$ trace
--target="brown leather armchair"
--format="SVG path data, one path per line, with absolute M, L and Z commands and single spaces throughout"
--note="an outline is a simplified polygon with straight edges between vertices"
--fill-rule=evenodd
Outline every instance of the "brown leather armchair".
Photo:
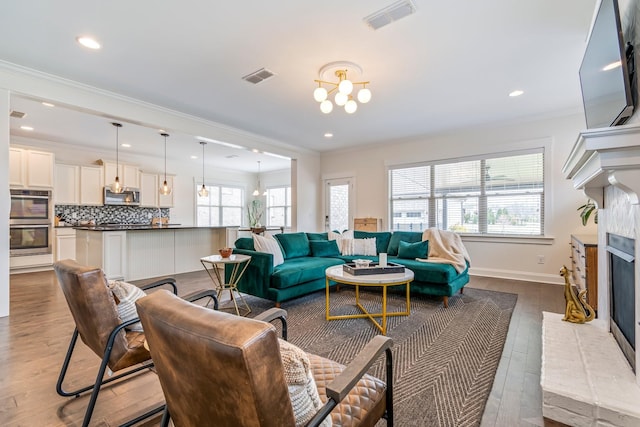
M 273 325 L 262 321 L 204 309 L 184 301 L 165 291 L 161 290 L 137 301 L 138 313 L 145 331 L 158 376 L 165 396 L 167 409 L 161 425 L 166 426 L 170 417 L 176 426 L 195 426 L 206 425 L 227 426 L 284 427 L 296 425 L 283 367 L 276 329 Z M 330 413 L 334 425 L 374 426 L 381 417 L 387 418 L 387 425 L 393 426 L 391 339 L 381 336 L 372 339 L 347 367 L 315 355 L 308 354 L 312 371 L 323 405 L 307 426 L 318 426 Z M 387 384 L 365 373 L 382 352 L 386 352 Z
M 145 333 L 124 329 L 140 320 L 135 319 L 124 322 L 119 317 L 114 298 L 107 286 L 107 281 L 101 268 L 83 266 L 72 260 L 65 260 L 54 263 L 54 269 L 76 325 L 61 370 L 56 386 L 57 393 L 64 397 L 77 396 L 91 389 L 92 393 L 82 425 L 88 427 L 101 386 L 131 374 L 153 366 L 150 353 L 144 346 Z M 94 383 L 73 391 L 63 391 L 63 384 L 78 337 L 102 360 Z M 204 298 L 212 298 L 216 310 L 218 303 L 213 289 L 193 292 L 183 297 L 192 301 Z M 177 294 L 176 280 L 168 278 L 145 285 L 142 289 L 147 289 L 168 286 Z M 162 405 L 132 420 L 124 425 L 131 425 L 164 409 Z M 122 372 L 107 379 L 103 379 L 107 368 L 114 372 Z

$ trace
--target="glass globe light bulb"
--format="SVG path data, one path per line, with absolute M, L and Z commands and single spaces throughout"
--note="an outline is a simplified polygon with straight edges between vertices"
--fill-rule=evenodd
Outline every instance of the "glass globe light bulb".
M 357 104 L 353 99 L 349 99 L 345 105 L 345 109 L 346 113 L 351 114 L 353 114 L 357 109 Z
M 198 195 L 201 197 L 208 197 L 209 193 L 204 184 L 203 184 L 201 188 L 198 192 Z
M 122 187 L 118 176 L 116 176 L 114 181 L 111 185 L 111 191 L 114 193 L 122 193 L 123 191 L 123 187 Z
M 331 112 L 333 108 L 333 105 L 331 101 L 327 99 L 320 103 L 320 109 L 323 113 L 327 114 Z
M 345 95 L 349 95 L 353 90 L 353 84 L 350 80 L 346 79 L 344 80 L 343 80 L 339 83 L 338 88 L 339 92 Z
M 168 185 L 167 181 L 165 180 L 159 191 L 161 195 L 170 195 L 172 190 Z
M 314 98 L 317 102 L 321 102 L 327 99 L 328 94 L 326 89 L 322 87 L 319 87 L 315 89 L 313 94 Z
M 357 97 L 358 101 L 362 103 L 366 103 L 370 101 L 371 99 L 371 91 L 367 88 L 363 88 L 361 89 L 360 89 L 357 95 Z
M 345 94 L 341 92 L 337 92 L 335 96 L 335 101 L 336 105 L 340 106 L 344 106 L 347 103 L 348 99 L 348 95 Z

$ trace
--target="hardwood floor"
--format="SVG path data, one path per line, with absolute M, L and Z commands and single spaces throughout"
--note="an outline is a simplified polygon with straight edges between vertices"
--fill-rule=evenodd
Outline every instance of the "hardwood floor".
M 10 317 L 0 318 L 0 426 L 80 426 L 88 400 L 87 394 L 77 398 L 65 398 L 56 394 L 55 387 L 60 368 L 75 324 L 52 271 L 14 275 L 10 277 L 11 296 Z M 519 294 L 501 360 L 481 426 L 542 426 L 540 376 L 542 311 L 563 312 L 564 300 L 561 286 L 487 278 L 473 277 L 469 286 Z M 91 424 L 97 426 L 117 425 L 161 403 L 164 399 L 154 373 L 144 372 L 134 379 L 108 386 L 100 393 Z M 67 381 L 70 387 L 83 385 L 93 380 L 100 360 L 82 344 L 78 344 Z M 203 271 L 177 275 L 180 295 L 202 287 L 213 287 L 209 278 Z M 150 426 L 159 425 L 159 417 L 144 424 Z

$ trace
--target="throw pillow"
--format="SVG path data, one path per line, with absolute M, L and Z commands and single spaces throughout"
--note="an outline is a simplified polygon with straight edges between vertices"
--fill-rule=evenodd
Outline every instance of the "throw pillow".
M 398 249 L 400 241 L 404 241 L 409 243 L 413 243 L 422 241 L 422 232 L 396 231 L 392 233 L 387 250 L 386 251 L 390 256 L 394 256 L 398 255 Z
M 283 263 L 284 261 L 282 250 L 278 242 L 270 235 L 263 236 L 256 234 L 252 234 L 253 241 L 255 250 L 259 252 L 270 253 L 273 255 L 273 265 L 274 267 Z
M 310 252 L 309 240 L 305 232 L 297 232 L 295 233 L 283 233 L 277 234 L 273 237 L 279 242 L 284 254 L 285 259 L 309 256 Z
M 311 251 L 311 255 L 315 257 L 331 257 L 340 256 L 341 254 L 336 241 L 334 240 L 310 240 L 309 242 Z
M 127 282 L 110 280 L 107 285 L 111 291 L 117 305 L 116 307 L 120 318 L 123 322 L 138 318 L 137 310 L 135 305 L 135 301 L 140 298 L 145 296 L 146 294 L 143 290 L 136 286 Z M 124 328 L 128 330 L 142 332 L 143 330 L 141 323 L 139 322 Z
M 420 258 L 424 259 L 428 258 L 429 242 L 428 240 L 420 242 L 412 243 L 401 241 L 400 240 L 398 250 L 398 257 L 406 259 L 413 259 Z
M 296 423 L 296 427 L 306 425 L 322 406 L 322 405 L 313 376 L 311 372 L 309 359 L 304 351 L 289 342 L 279 339 L 280 350 L 280 354 L 283 366 L 285 380 L 287 385 Z M 330 415 L 322 422 L 321 426 L 328 427 L 332 426 L 331 417 Z
M 340 251 L 343 256 L 354 255 L 363 255 L 374 256 L 377 254 L 376 249 L 376 238 L 358 239 L 342 238 L 339 243 L 341 251 Z

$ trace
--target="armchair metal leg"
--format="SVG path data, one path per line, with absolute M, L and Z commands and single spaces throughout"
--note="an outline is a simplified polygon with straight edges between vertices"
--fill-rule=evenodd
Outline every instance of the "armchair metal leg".
M 384 417 L 387 422 L 387 426 L 392 427 L 394 423 L 393 404 L 393 366 L 392 353 L 390 347 L 385 350 L 386 359 L 385 357 L 386 365 L 386 409 Z
M 83 393 L 90 390 L 92 391 L 89 403 L 87 407 L 82 425 L 84 427 L 88 426 L 94 409 L 101 386 L 137 372 L 152 367 L 153 363 L 142 364 L 125 372 L 104 380 L 103 379 L 105 373 L 116 334 L 126 325 L 124 324 L 114 330 L 111 334 L 106 348 L 94 383 L 73 391 L 64 391 L 62 386 L 67 373 L 73 352 L 77 343 L 78 333 L 77 327 L 75 328 L 66 354 L 56 386 L 56 390 L 59 395 L 66 397 L 74 396 L 78 397 Z M 162 410 L 157 408 L 150 413 L 146 414 L 145 418 Z
M 67 353 L 62 366 L 56 386 L 56 390 L 59 395 L 65 397 L 69 397 L 73 396 L 78 397 L 85 392 L 93 389 L 96 385 L 96 383 L 83 387 L 73 391 L 67 391 L 63 390 L 63 384 L 75 346 L 77 342 L 78 334 L 77 327 L 72 336 Z M 101 382 L 101 384 L 106 384 L 139 371 L 145 369 L 152 367 L 152 362 L 147 364 L 143 364 L 135 368 L 114 376 Z
M 161 422 L 161 427 L 168 427 L 169 425 L 170 415 L 168 410 L 169 409 L 165 407 L 165 408 Z

